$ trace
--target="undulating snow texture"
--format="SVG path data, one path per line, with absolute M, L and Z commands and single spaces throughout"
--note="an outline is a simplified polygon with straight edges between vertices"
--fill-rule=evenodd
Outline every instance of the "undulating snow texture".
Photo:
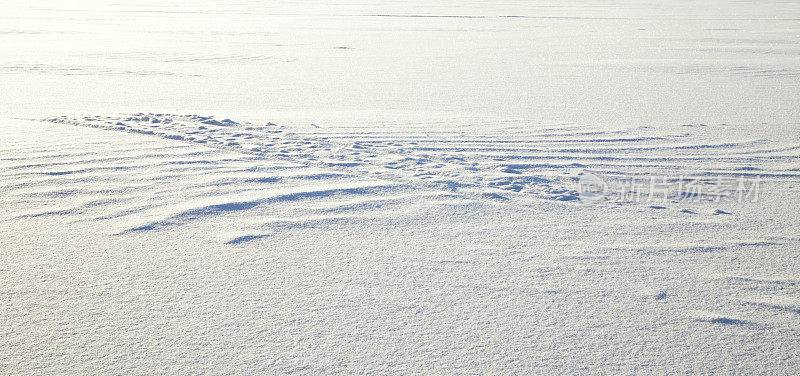
M 6 1 L 0 18 L 0 374 L 665 374 L 800 374 L 800 134 L 800 4 L 795 1 L 352 1 L 348 2 L 180 1 Z

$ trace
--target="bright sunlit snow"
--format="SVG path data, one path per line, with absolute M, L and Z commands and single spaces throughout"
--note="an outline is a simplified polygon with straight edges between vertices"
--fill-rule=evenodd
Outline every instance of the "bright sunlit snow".
M 50 1 L 5 0 L 0 11 L 0 374 L 710 374 L 800 374 L 800 59 L 800 3 L 793 1 L 348 1 Z

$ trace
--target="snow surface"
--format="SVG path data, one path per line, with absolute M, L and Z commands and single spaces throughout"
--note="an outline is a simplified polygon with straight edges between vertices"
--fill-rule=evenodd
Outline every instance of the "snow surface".
M 399 374 L 689 373 L 800 374 L 800 247 L 797 195 L 800 190 L 800 4 L 793 1 L 558 1 L 443 2 L 401 1 L 183 2 L 9 1 L 0 14 L 0 361 L 0 374 Z M 623 182 L 627 176 L 697 180 L 707 189 L 720 179 L 759 181 L 757 199 L 733 200 L 722 192 L 700 195 L 684 189 L 660 200 L 587 201 L 579 186 L 588 177 Z

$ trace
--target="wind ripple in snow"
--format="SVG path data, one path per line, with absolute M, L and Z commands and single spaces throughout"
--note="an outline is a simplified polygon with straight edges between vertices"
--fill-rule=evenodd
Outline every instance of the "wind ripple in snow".
M 624 130 L 607 130 L 571 125 L 533 127 L 520 123 L 499 123 L 495 126 L 450 130 L 446 129 L 410 128 L 406 125 L 376 129 L 339 129 L 286 127 L 271 123 L 259 124 L 214 118 L 210 116 L 139 113 L 119 116 L 55 117 L 47 121 L 137 133 L 190 142 L 344 173 L 481 197 L 518 198 L 537 197 L 562 201 L 578 200 L 577 181 L 586 172 L 612 179 L 634 176 L 690 177 L 708 182 L 725 177 L 762 177 L 766 179 L 800 179 L 800 172 L 794 167 L 800 158 L 797 147 L 754 137 L 720 141 L 712 136 L 729 125 L 679 124 L 670 132 L 641 127 Z
M 0 220 L 49 220 L 97 224 L 117 235 L 156 231 L 169 227 L 190 225 L 195 222 L 219 221 L 221 238 L 226 244 L 237 244 L 263 239 L 269 234 L 255 228 L 267 224 L 278 224 L 275 218 L 283 217 L 295 223 L 345 223 L 349 220 L 379 215 L 400 215 L 403 202 L 413 198 L 431 198 L 427 202 L 433 205 L 452 199 L 435 191 L 426 192 L 395 182 L 255 155 L 220 150 L 197 144 L 179 144 L 171 140 L 159 140 L 142 136 L 118 137 L 116 133 L 92 131 L 88 140 L 84 129 L 66 127 L 58 132 L 59 142 L 74 145 L 66 149 L 59 143 L 30 145 L 30 139 L 47 139 L 49 130 L 33 122 L 26 132 L 40 133 L 38 137 L 24 138 L 15 144 L 13 131 L 0 154 L 0 187 L 4 189 L 3 203 L 12 210 Z M 255 227 L 237 227 L 248 221 L 228 221 L 230 215 L 264 219 Z

